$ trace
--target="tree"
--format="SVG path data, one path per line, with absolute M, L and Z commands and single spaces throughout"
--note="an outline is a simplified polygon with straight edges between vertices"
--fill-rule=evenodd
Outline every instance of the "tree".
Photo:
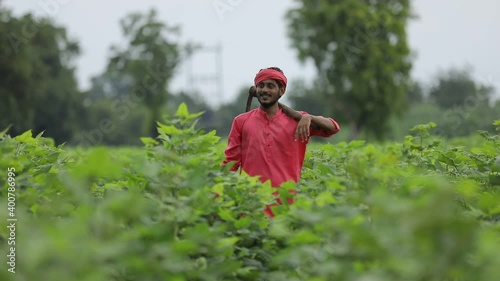
M 379 140 L 388 134 L 389 121 L 392 116 L 404 112 L 405 96 L 409 86 L 409 72 L 411 68 L 410 53 L 406 37 L 406 23 L 411 18 L 409 0 L 314 0 L 296 0 L 299 6 L 287 11 L 288 34 L 300 60 L 312 59 L 319 75 L 317 84 L 323 96 L 323 101 L 337 111 L 333 116 L 343 115 L 349 122 L 353 133 L 350 138 L 356 138 L 361 130 L 365 130 L 368 136 L 374 136 Z
M 86 100 L 92 102 L 104 98 L 114 99 L 128 97 L 133 86 L 134 80 L 131 78 L 120 74 L 115 71 L 108 72 L 107 71 L 99 75 L 91 78 L 91 86 L 89 90 L 85 93 Z
M 412 81 L 411 84 L 409 91 L 408 89 L 407 98 L 407 102 L 409 106 L 419 104 L 423 102 L 425 98 L 424 89 L 420 81 Z
M 488 104 L 492 94 L 494 92 L 493 87 L 479 84 L 472 78 L 470 69 L 460 69 L 452 68 L 447 71 L 438 74 L 436 80 L 430 90 L 429 95 L 430 99 L 442 108 L 447 109 L 463 105 L 469 103 L 473 103 Z
M 37 18 L 30 14 L 26 14 L 18 18 L 12 16 L 10 11 L 0 9 L 0 37 L 4 40 L 0 47 L 0 95 L 1 99 L 0 108 L 0 129 L 11 125 L 9 133 L 14 136 L 30 129 L 37 134 L 44 131 L 46 136 L 51 137 L 58 143 L 69 141 L 79 126 L 79 116 L 83 109 L 82 104 L 82 96 L 78 90 L 74 70 L 73 62 L 79 53 L 78 42 L 68 39 L 65 28 L 55 25 L 49 18 Z
M 292 108 L 299 110 L 308 112 L 317 115 L 321 115 L 326 116 L 330 114 L 328 107 L 325 107 L 324 101 L 324 97 L 321 91 L 322 90 L 317 87 L 318 83 L 314 83 L 310 86 L 306 84 L 304 80 L 299 79 L 291 82 L 287 89 L 286 94 L 291 103 Z M 340 122 L 342 120 L 336 120 Z
M 140 138 L 145 135 L 144 121 L 148 114 L 147 110 L 143 104 L 127 98 L 117 98 L 99 97 L 101 98 L 89 100 L 85 102 L 86 106 L 84 114 L 82 117 L 82 128 L 79 133 L 74 136 L 72 144 L 85 146 L 108 145 L 142 145 Z
M 115 77 L 119 75 L 123 81 L 132 81 L 128 91 L 121 91 L 120 93 L 126 95 L 130 95 L 141 101 L 147 107 L 150 112 L 150 118 L 148 122 L 149 131 L 152 137 L 157 135 L 156 127 L 156 121 L 160 120 L 162 107 L 167 103 L 167 91 L 170 81 L 174 75 L 174 71 L 180 60 L 180 47 L 170 36 L 177 36 L 179 33 L 179 26 L 169 26 L 158 19 L 157 13 L 153 8 L 148 14 L 132 13 L 120 21 L 121 28 L 128 45 L 126 49 L 121 49 L 116 46 L 112 46 L 112 56 L 108 64 L 107 70 L 109 77 Z
M 238 92 L 238 95 L 231 101 L 221 105 L 220 107 L 215 110 L 210 111 L 207 113 L 212 115 L 210 119 L 210 125 L 206 127 L 208 127 L 217 130 L 218 135 L 221 136 L 227 137 L 230 131 L 233 119 L 238 115 L 244 113 L 249 91 L 249 86 L 242 86 Z M 252 104 L 252 109 L 258 107 L 258 103 L 254 97 Z
M 431 86 L 429 92 L 429 101 L 437 105 L 441 112 L 441 118 L 433 121 L 437 122 L 441 135 L 449 137 L 466 136 L 481 130 L 493 131 L 492 120 L 496 119 L 497 110 L 489 103 L 494 91 L 493 85 L 483 85 L 477 82 L 472 78 L 471 69 L 466 67 L 462 69 L 451 68 L 438 74 Z

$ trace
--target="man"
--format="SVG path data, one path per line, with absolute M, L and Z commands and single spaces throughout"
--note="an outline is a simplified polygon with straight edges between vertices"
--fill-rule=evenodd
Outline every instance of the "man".
M 241 114 L 234 118 L 228 140 L 228 145 L 225 151 L 226 160 L 220 165 L 226 165 L 231 162 L 235 163 L 230 171 L 236 171 L 240 168 L 251 176 L 259 176 L 261 183 L 270 180 L 272 186 L 277 188 L 286 181 L 299 182 L 307 144 L 310 136 L 330 137 L 338 132 L 340 128 L 336 121 L 331 118 L 311 115 L 305 112 L 298 112 L 277 102 L 286 91 L 287 79 L 281 69 L 274 67 L 258 71 L 254 80 L 256 91 L 256 96 L 261 106 L 251 111 Z M 270 217 L 274 216 L 269 205 L 264 212 Z M 293 199 L 288 202 L 293 203 Z

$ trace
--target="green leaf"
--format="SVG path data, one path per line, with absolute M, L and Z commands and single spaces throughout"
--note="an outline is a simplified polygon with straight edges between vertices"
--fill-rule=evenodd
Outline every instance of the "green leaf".
M 442 172 L 446 171 L 446 169 L 441 165 L 440 161 L 436 160 L 435 162 L 434 160 L 434 165 L 436 169 Z
M 356 140 L 349 142 L 347 146 L 350 149 L 355 149 L 361 147 L 365 145 L 365 140 Z
M 224 220 L 227 221 L 235 221 L 235 219 L 234 215 L 232 211 L 228 209 L 224 209 L 220 208 L 218 212 L 219 217 Z
M 491 166 L 491 170 L 494 172 L 500 172 L 500 156 L 497 156 L 496 155 L 495 160 Z
M 82 176 L 107 177 L 114 178 L 121 174 L 122 170 L 122 166 L 116 161 L 111 158 L 109 151 L 106 148 L 100 147 L 91 150 L 86 158 L 82 160 L 75 166 L 74 171 L 75 175 Z
M 219 183 L 211 187 L 212 192 L 217 193 L 222 196 L 224 193 L 224 185 L 223 183 Z
M 174 244 L 174 249 L 179 253 L 185 253 L 189 254 L 193 252 L 197 249 L 198 245 L 193 241 L 187 240 L 176 240 Z
M 333 196 L 331 192 L 325 191 L 323 192 L 321 192 L 316 198 L 316 202 L 318 205 L 319 206 L 323 206 L 326 204 L 336 204 L 338 203 L 336 199 Z
M 258 222 L 258 225 L 260 229 L 266 229 L 269 225 L 269 220 L 266 218 L 262 218 L 264 219 L 260 219 Z
M 172 125 L 165 125 L 159 122 L 157 123 L 159 127 L 158 130 L 159 133 L 163 133 L 169 135 L 178 135 L 181 131 L 176 127 Z
M 189 112 L 187 106 L 185 102 L 182 102 L 178 107 L 177 112 L 174 114 L 179 117 L 188 118 L 189 116 Z
M 18 141 L 22 143 L 32 144 L 36 143 L 36 138 L 35 140 L 32 136 L 32 132 L 33 131 L 29 130 L 20 135 L 15 137 L 14 140 Z
M 159 144 L 159 142 L 152 138 L 148 137 L 141 137 L 140 139 L 142 143 L 148 147 L 150 147 L 155 146 Z
M 242 218 L 241 218 L 234 222 L 234 224 L 235 228 L 240 229 L 246 228 L 247 227 L 251 224 L 252 220 L 250 217 L 246 216 Z
M 237 237 L 229 237 L 221 239 L 216 242 L 216 247 L 218 248 L 222 248 L 233 247 L 239 240 L 239 238 Z
M 306 244 L 315 243 L 319 242 L 319 237 L 311 232 L 307 230 L 302 230 L 296 234 L 290 239 L 290 243 L 295 245 L 300 244 Z
M 6 129 L 1 132 L 0 133 L 0 139 L 4 138 L 4 137 L 11 127 L 11 125 L 9 125 Z

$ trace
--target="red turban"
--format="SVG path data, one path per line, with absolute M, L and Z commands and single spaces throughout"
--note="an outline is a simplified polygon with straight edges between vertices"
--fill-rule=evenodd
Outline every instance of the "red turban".
M 271 79 L 277 80 L 281 85 L 286 87 L 287 83 L 287 79 L 284 74 L 276 70 L 272 69 L 262 69 L 257 73 L 255 78 L 254 81 L 256 87 L 260 82 Z

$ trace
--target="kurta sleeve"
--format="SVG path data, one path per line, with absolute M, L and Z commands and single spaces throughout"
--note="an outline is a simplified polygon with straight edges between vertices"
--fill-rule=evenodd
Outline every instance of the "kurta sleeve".
M 310 128 L 310 134 L 311 136 L 315 136 L 326 137 L 327 138 L 332 136 L 340 131 L 340 127 L 336 121 L 332 118 L 328 117 L 327 119 L 329 119 L 335 126 L 335 130 L 331 132 L 328 133 L 321 129 L 316 129 Z
M 225 166 L 229 163 L 234 162 L 234 164 L 230 170 L 231 171 L 237 171 L 241 165 L 241 155 L 242 133 L 241 118 L 234 118 L 231 129 L 228 138 L 228 144 L 225 150 L 225 160 L 221 164 L 221 166 Z
M 321 129 L 312 129 L 314 128 L 310 127 L 310 136 L 314 136 L 327 137 L 327 138 L 332 136 L 340 131 L 340 127 L 338 123 L 332 118 L 331 117 L 327 117 L 335 126 L 335 130 L 332 132 L 328 133 Z M 304 111 L 300 111 L 301 114 L 308 114 L 308 113 Z M 319 117 L 323 117 L 323 118 L 325 117 L 321 116 Z

